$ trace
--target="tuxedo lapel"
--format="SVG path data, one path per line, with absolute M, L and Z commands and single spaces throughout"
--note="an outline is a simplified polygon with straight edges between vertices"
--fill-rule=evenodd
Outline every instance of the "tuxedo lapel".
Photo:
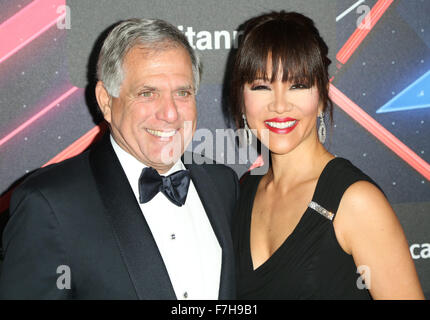
M 192 164 L 185 165 L 190 171 L 191 178 L 196 188 L 198 194 L 214 231 L 222 250 L 222 260 L 220 285 L 219 294 L 219 299 L 233 299 L 232 292 L 234 292 L 234 267 L 233 262 L 234 258 L 231 238 L 229 226 L 226 216 L 224 213 L 226 209 L 223 201 L 218 194 L 216 188 L 212 179 L 203 167 L 203 166 Z
M 90 153 L 90 163 L 99 192 L 114 232 L 119 249 L 139 299 L 176 299 L 175 294 L 164 263 L 153 236 L 136 200 L 130 185 L 120 163 L 111 146 L 109 134 L 106 134 Z

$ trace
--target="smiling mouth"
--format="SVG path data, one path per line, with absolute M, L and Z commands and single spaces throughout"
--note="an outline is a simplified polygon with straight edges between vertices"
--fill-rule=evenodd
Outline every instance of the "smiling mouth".
M 178 130 L 166 131 L 157 131 L 159 130 L 146 129 L 146 131 L 152 135 L 163 138 L 169 138 L 175 135 L 177 131 Z
M 272 127 L 272 128 L 283 129 L 290 128 L 294 126 L 297 122 L 297 120 L 295 120 L 291 121 L 279 122 L 265 121 L 265 123 L 266 125 Z

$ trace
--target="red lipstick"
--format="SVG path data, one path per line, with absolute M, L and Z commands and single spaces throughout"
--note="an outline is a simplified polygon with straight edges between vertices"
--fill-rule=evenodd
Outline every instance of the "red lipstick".
M 297 125 L 298 125 L 299 121 L 299 120 L 292 118 L 286 117 L 288 118 L 273 118 L 265 120 L 265 126 L 271 131 L 278 134 L 287 134 L 294 130 Z M 284 128 L 277 128 L 268 124 L 268 122 L 281 123 L 290 122 L 294 121 L 296 122 L 292 125 L 292 126 Z

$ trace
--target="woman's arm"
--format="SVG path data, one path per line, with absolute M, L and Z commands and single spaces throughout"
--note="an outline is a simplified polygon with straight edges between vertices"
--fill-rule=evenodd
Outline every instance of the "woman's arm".
M 357 267 L 364 266 L 363 270 L 367 270 L 367 274 L 363 278 L 367 279 L 366 285 L 374 299 L 424 299 L 423 293 L 409 249 L 408 243 L 400 223 L 383 193 L 374 185 L 365 181 L 359 181 L 348 188 L 341 201 L 334 223 L 336 234 L 340 244 L 346 252 L 352 254 Z

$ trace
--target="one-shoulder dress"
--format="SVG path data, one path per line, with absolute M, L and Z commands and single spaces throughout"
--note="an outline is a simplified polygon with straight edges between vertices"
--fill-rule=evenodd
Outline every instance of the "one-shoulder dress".
M 333 158 L 324 168 L 318 180 L 311 202 L 293 231 L 272 256 L 255 270 L 253 268 L 250 247 L 250 231 L 253 202 L 262 176 L 247 174 L 241 184 L 241 197 L 238 204 L 238 209 L 234 218 L 233 231 L 233 238 L 237 262 L 236 267 L 237 295 L 240 299 L 372 299 L 361 278 L 352 256 L 348 254 L 340 247 L 335 234 L 333 224 L 339 204 L 344 193 L 353 183 L 364 180 L 376 185 L 373 180 L 344 158 Z

